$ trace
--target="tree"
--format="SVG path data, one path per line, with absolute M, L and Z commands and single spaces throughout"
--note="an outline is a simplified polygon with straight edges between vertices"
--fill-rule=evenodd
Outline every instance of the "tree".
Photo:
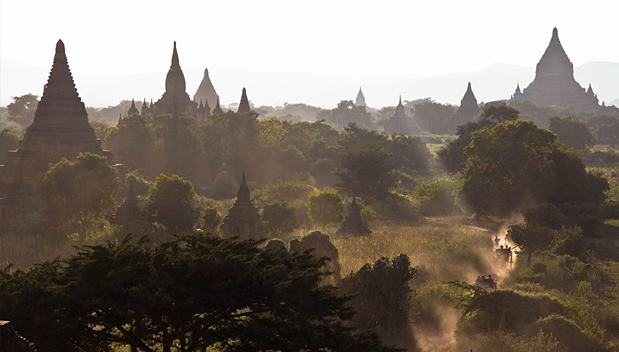
M 38 188 L 38 193 L 42 202 L 42 213 L 45 218 L 58 225 L 66 224 L 70 222 L 80 226 L 93 219 L 101 219 L 116 208 L 116 202 L 114 196 L 121 186 L 117 170 L 109 164 L 106 157 L 90 153 L 82 153 L 73 161 L 64 159 L 51 167 L 45 174 Z
M 193 186 L 191 182 L 183 179 L 177 175 L 168 176 L 161 174 L 155 179 L 155 183 L 149 189 L 148 194 L 146 208 L 152 218 L 157 222 L 165 226 L 169 230 L 175 232 L 180 232 L 191 231 L 197 223 L 199 219 L 200 211 L 195 203 L 196 194 Z
M 116 159 L 121 163 L 135 169 L 143 169 L 149 175 L 153 177 L 156 175 L 154 168 L 155 144 L 155 136 L 151 118 L 139 115 L 133 115 L 122 119 L 120 123 L 117 127 L 112 129 L 105 139 L 105 143 L 113 152 Z
M 322 190 L 310 195 L 307 204 L 309 218 L 314 224 L 327 225 L 333 223 L 341 223 L 343 219 L 345 210 L 344 200 L 337 190 Z
M 423 130 L 436 134 L 453 133 L 453 127 L 449 125 L 449 121 L 454 115 L 456 111 L 455 106 L 448 104 L 444 104 L 438 103 L 430 99 L 425 99 L 425 100 L 415 103 L 412 109 L 412 114 L 413 118 Z
M 594 146 L 596 139 L 592 131 L 583 121 L 575 119 L 571 117 L 562 117 L 554 116 L 549 121 L 549 129 L 558 135 L 559 140 L 569 148 L 583 150 L 588 146 Z
M 143 240 L 133 244 L 129 237 L 120 242 L 79 248 L 80 252 L 61 262 L 54 262 L 31 268 L 27 272 L 4 269 L 0 274 L 0 308 L 25 335 L 36 341 L 40 352 L 106 351 L 113 345 L 144 352 L 190 352 L 210 350 L 227 351 L 397 351 L 381 345 L 377 337 L 371 333 L 358 331 L 345 325 L 354 312 L 345 306 L 349 298 L 338 296 L 335 287 L 320 284 L 326 275 L 321 269 L 325 262 L 307 253 L 289 253 L 283 250 L 260 250 L 256 242 L 229 240 L 200 234 L 196 235 L 178 236 L 174 240 L 157 245 L 148 245 Z M 39 299 L 32 299 L 35 293 L 46 293 Z M 35 283 L 36 290 L 29 289 Z
M 336 108 L 319 114 L 319 118 L 322 118 L 338 127 L 343 127 L 351 123 L 354 123 L 366 129 L 373 129 L 373 125 L 371 120 L 371 116 L 367 111 L 365 106 L 357 106 L 350 100 L 343 100 L 338 103 Z
M 276 201 L 263 206 L 262 222 L 264 229 L 272 235 L 276 236 L 289 233 L 299 227 L 299 223 L 296 210 L 287 203 L 285 202 Z
M 554 204 L 568 203 L 573 204 L 582 203 L 599 204 L 604 198 L 604 192 L 608 187 L 607 182 L 602 178 L 586 171 L 584 165 L 578 156 L 566 149 L 552 132 L 537 127 L 533 122 L 518 120 L 500 123 L 491 129 L 484 128 L 473 133 L 471 144 L 464 149 L 467 157 L 466 166 L 462 173 L 462 183 L 459 197 L 475 212 L 480 215 L 504 216 L 514 211 L 522 211 L 532 204 L 543 202 Z
M 403 253 L 391 260 L 384 258 L 378 260 L 372 264 L 366 264 L 356 273 L 352 273 L 341 281 L 340 288 L 344 293 L 357 296 L 350 302 L 358 312 L 352 320 L 355 327 L 362 329 L 376 329 L 383 340 L 390 343 L 394 343 L 412 350 L 416 347 L 409 320 L 411 293 L 410 282 L 417 277 L 417 269 L 411 268 L 409 258 Z
M 394 156 L 393 161 L 396 168 L 412 174 L 427 175 L 430 170 L 430 161 L 432 156 L 426 145 L 419 136 L 407 136 L 400 134 L 398 135 L 392 135 L 389 144 L 389 148 L 392 152 Z
M 463 169 L 466 163 L 467 157 L 463 150 L 470 144 L 473 132 L 480 130 L 485 127 L 491 128 L 500 122 L 509 121 L 515 121 L 518 117 L 518 110 L 508 106 L 503 102 L 492 102 L 485 105 L 479 115 L 477 121 L 473 121 L 457 127 L 457 139 L 448 143 L 449 144 L 438 152 L 438 156 L 446 169 L 450 172 L 458 172 Z
M 6 158 L 7 154 L 10 150 L 14 150 L 18 148 L 18 144 L 19 138 L 18 134 L 6 127 L 0 130 L 0 165 L 2 165 L 6 162 Z
M 9 116 L 9 120 L 15 122 L 24 127 L 28 126 L 32 123 L 38 104 L 38 96 L 30 94 L 20 96 L 12 97 L 13 102 L 7 105 Z
M 395 169 L 392 163 L 393 154 L 389 151 L 383 148 L 366 147 L 366 148 L 350 151 L 343 156 L 341 162 L 342 169 L 339 173 L 340 181 L 339 186 L 353 195 L 366 196 L 372 197 L 378 199 L 385 199 L 392 188 L 396 185 L 397 181 L 395 174 Z
M 524 223 L 526 224 L 513 225 L 508 228 L 508 235 L 515 244 L 523 249 L 527 256 L 527 266 L 531 265 L 532 256 L 542 251 L 548 250 L 551 247 L 556 235 L 556 230 L 551 229 L 550 227 Z

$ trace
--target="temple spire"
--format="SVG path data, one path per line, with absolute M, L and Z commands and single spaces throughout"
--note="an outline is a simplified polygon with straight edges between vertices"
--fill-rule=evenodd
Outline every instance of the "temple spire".
M 128 111 L 127 116 L 131 116 L 139 113 L 138 109 L 136 107 L 134 99 L 132 99 L 131 107 L 130 107 Z
M 173 48 L 173 52 L 171 64 L 171 69 L 179 70 L 181 69 L 180 66 L 178 54 L 176 46 L 176 41 L 174 41 Z
M 148 113 L 148 105 L 144 97 L 142 108 L 141 106 L 141 114 L 144 115 Z
M 360 106 L 365 106 L 366 104 L 364 95 L 362 91 L 361 86 L 355 100 L 355 105 Z
M 219 98 L 217 98 L 216 105 L 214 109 L 213 110 L 213 115 L 223 114 L 223 110 L 221 109 L 220 104 Z
M 241 99 L 237 113 L 245 113 L 251 111 L 251 108 L 247 97 L 246 88 L 244 87 L 242 91 L 242 95 Z

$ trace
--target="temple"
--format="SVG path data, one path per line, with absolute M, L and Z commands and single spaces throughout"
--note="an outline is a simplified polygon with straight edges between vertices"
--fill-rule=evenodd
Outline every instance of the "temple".
M 89 152 L 104 155 L 111 159 L 111 152 L 102 150 L 101 143 L 96 137 L 93 129 L 88 122 L 88 117 L 84 103 L 80 99 L 69 68 L 63 42 L 59 40 L 56 45 L 56 49 L 52 68 L 34 117 L 32 124 L 27 128 L 23 139 L 19 141 L 18 149 L 8 153 L 6 164 L 0 167 L 0 195 L 21 195 L 28 194 L 39 177 L 48 170 L 50 163 L 58 163 L 62 158 L 73 159 L 83 152 Z
M 162 97 L 156 102 L 150 106 L 149 111 L 155 115 L 183 113 L 194 115 L 197 109 L 197 104 L 191 100 L 189 96 L 186 92 L 186 84 L 184 75 L 180 66 L 176 45 L 174 41 L 173 55 L 172 56 L 171 65 L 166 77 L 165 86 L 165 91 Z
M 223 114 L 225 112 L 221 109 L 219 99 L 218 97 L 214 110 L 213 108 L 212 114 L 215 115 Z
M 371 234 L 371 231 L 365 222 L 362 218 L 361 213 L 362 208 L 359 205 L 356 200 L 356 197 L 353 196 L 352 202 L 348 209 L 345 219 L 337 231 L 337 235 L 342 235 L 363 236 Z
M 355 105 L 360 106 L 366 106 L 365 98 L 361 88 L 361 86 L 355 100 Z
M 461 101 L 460 105 L 455 114 L 452 120 L 454 125 L 462 125 L 469 122 L 473 121 L 477 115 L 480 111 L 476 98 L 472 90 L 471 82 L 469 82 L 465 93 Z
M 569 59 L 562 46 L 558 36 L 558 29 L 554 28 L 550 42 L 545 52 L 537 65 L 535 79 L 520 93 L 519 85 L 511 98 L 520 101 L 529 101 L 539 106 L 545 106 L 563 108 L 570 107 L 577 111 L 587 112 L 599 110 L 599 101 L 590 86 L 587 91 L 575 80 L 573 65 Z
M 215 90 L 215 89 L 210 79 L 208 69 L 205 69 L 204 74 L 202 81 L 193 97 L 194 102 L 199 102 L 201 99 L 205 104 L 205 106 L 214 106 L 219 99 L 219 97 Z M 209 109 L 209 115 L 210 113 L 210 107 Z
M 141 109 L 140 114 L 143 115 L 147 114 L 149 112 L 149 108 L 147 103 L 145 99 L 144 100 Z
M 112 215 L 110 219 L 110 223 L 127 227 L 131 227 L 131 225 L 136 223 L 140 217 L 140 212 L 138 206 L 139 202 L 135 191 L 132 178 L 130 179 L 128 191 L 124 201 L 117 209 L 116 213 Z
M 387 134 L 394 134 L 392 133 L 401 134 L 405 134 L 409 135 L 413 133 L 412 119 L 407 116 L 404 105 L 402 103 L 401 96 L 397 105 L 395 114 L 387 120 L 385 125 L 384 132 Z
M 251 108 L 247 97 L 246 88 L 244 87 L 242 91 L 242 95 L 238 109 L 237 113 L 245 113 L 251 111 Z
M 229 210 L 228 214 L 223 221 L 223 235 L 225 238 L 236 237 L 243 239 L 251 239 L 256 240 L 261 238 L 258 228 L 260 220 L 259 212 L 250 197 L 250 193 L 248 185 L 245 178 L 245 173 L 243 173 L 243 178 L 237 193 L 237 197 L 233 205 Z
M 130 107 L 127 113 L 127 116 L 131 116 L 140 113 L 136 107 L 134 99 L 132 99 L 132 102 Z

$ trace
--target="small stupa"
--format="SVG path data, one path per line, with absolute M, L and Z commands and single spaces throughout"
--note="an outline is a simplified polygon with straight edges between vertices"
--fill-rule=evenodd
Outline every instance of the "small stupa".
M 135 115 L 140 113 L 136 107 L 134 99 L 132 99 L 132 102 L 130 107 L 127 113 L 127 116 L 130 116 Z
M 354 195 L 352 201 L 347 211 L 345 219 L 336 233 L 340 235 L 365 236 L 371 234 L 371 231 L 368 226 L 362 218 L 361 213 L 362 208 L 357 202 Z
M 242 91 L 242 94 L 239 106 L 237 112 L 238 114 L 245 113 L 251 111 L 251 108 L 247 97 L 246 88 L 244 87 Z
M 218 97 L 215 107 L 212 112 L 213 115 L 219 115 L 224 113 L 225 112 L 221 109 L 220 104 L 219 98 Z
M 251 200 L 249 188 L 245 176 L 244 171 L 242 179 L 239 189 L 237 193 L 237 197 L 233 205 L 229 210 L 228 214 L 223 221 L 223 235 L 225 238 L 236 237 L 243 239 L 251 239 L 256 240 L 261 238 L 258 228 L 260 220 L 259 212 L 253 201 Z
M 130 179 L 129 186 L 126 197 L 122 204 L 118 206 L 117 211 L 110 219 L 110 223 L 125 226 L 130 225 L 136 222 L 140 217 L 140 212 L 138 206 L 139 202 L 134 188 L 133 179 Z
M 355 100 L 355 105 L 360 106 L 366 106 L 365 98 L 361 88 L 361 86 Z
M 144 98 L 143 103 L 141 109 L 141 115 L 144 115 L 148 113 L 149 111 L 148 105 L 145 99 Z
M 385 125 L 384 132 L 387 134 L 405 134 L 409 135 L 413 133 L 412 119 L 406 114 L 405 108 L 402 102 L 401 96 L 400 96 L 398 105 L 396 107 L 396 111 L 394 115 L 387 120 Z
M 474 120 L 477 115 L 481 111 L 478 105 L 477 100 L 473 92 L 472 87 L 470 82 L 468 82 L 467 89 L 456 112 L 452 121 L 456 125 L 460 125 L 465 124 Z

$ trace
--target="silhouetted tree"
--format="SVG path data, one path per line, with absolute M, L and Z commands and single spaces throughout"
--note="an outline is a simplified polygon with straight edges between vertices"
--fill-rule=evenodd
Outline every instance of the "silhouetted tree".
M 593 146 L 597 140 L 590 128 L 582 121 L 569 117 L 562 117 L 554 116 L 549 121 L 549 129 L 558 135 L 560 141 L 565 144 L 568 148 L 572 148 L 580 150 L 584 150 L 588 146 Z
M 10 121 L 13 121 L 24 127 L 28 126 L 32 123 L 36 109 L 38 105 L 38 96 L 29 93 L 21 96 L 12 97 L 13 102 L 8 104 L 7 107 L 9 115 L 8 117 Z

